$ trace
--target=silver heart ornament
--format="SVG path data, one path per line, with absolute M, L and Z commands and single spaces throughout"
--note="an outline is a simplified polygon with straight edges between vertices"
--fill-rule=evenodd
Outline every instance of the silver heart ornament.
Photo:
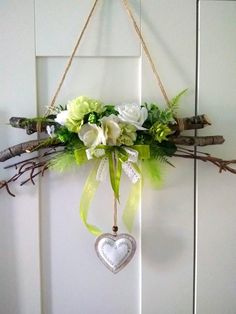
M 136 241 L 132 236 L 128 234 L 123 234 L 115 235 L 108 233 L 106 233 L 99 236 L 96 240 L 95 244 L 95 248 L 97 255 L 103 264 L 111 271 L 115 274 L 124 268 L 130 261 L 134 255 L 136 250 Z

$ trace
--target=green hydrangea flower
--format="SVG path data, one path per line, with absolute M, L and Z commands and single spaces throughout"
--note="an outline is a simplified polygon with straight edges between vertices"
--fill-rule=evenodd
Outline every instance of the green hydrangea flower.
M 168 126 L 168 125 L 157 122 L 150 128 L 149 133 L 153 136 L 154 140 L 158 141 L 160 143 L 165 140 L 168 140 L 167 137 L 169 135 L 173 132 L 171 130 Z
M 104 109 L 102 103 L 98 101 L 84 96 L 79 96 L 81 97 L 76 98 L 68 103 L 67 108 L 68 112 L 68 116 L 65 125 L 68 129 L 69 131 L 78 133 L 80 129 L 83 124 L 83 117 L 91 112 L 101 113 Z
M 130 146 L 134 145 L 134 141 L 135 141 L 137 137 L 136 128 L 135 126 L 130 124 L 124 123 L 119 123 L 120 129 L 121 129 L 121 133 L 118 139 L 117 140 L 117 145 L 121 145 Z

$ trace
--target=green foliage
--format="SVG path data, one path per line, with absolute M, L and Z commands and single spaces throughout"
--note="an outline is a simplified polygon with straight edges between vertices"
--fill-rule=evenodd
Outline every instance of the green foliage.
M 160 161 L 165 162 L 170 164 L 169 160 L 168 162 L 168 157 L 171 157 L 175 153 L 177 149 L 176 145 L 168 141 L 164 141 L 162 142 L 157 144 L 156 142 L 150 145 L 150 155 L 151 159 L 156 159 Z
M 63 111 L 67 110 L 67 104 L 61 105 L 63 104 L 58 104 L 54 109 L 53 107 L 53 111 L 56 117 L 56 114 L 61 113 L 59 112 Z
M 112 115 L 110 114 L 118 115 L 118 110 L 117 112 L 114 105 L 105 105 L 104 108 L 104 113 L 103 111 L 100 115 L 101 117 L 106 116 Z
M 138 131 L 137 134 L 137 138 L 135 142 L 135 144 L 142 145 L 149 145 L 153 142 L 153 138 L 152 137 L 148 132 L 149 131 Z
M 145 105 L 148 111 L 148 117 L 143 126 L 149 129 L 155 123 L 163 124 L 168 125 L 166 124 L 174 123 L 174 117 L 173 112 L 171 108 L 163 109 L 159 108 L 159 106 L 158 105 L 153 103 L 149 104 L 145 103 Z
M 171 100 L 168 108 L 164 109 L 161 109 L 159 105 L 154 103 L 149 104 L 145 102 L 145 107 L 147 108 L 148 112 L 148 117 L 144 124 L 144 127 L 149 128 L 156 122 L 158 122 L 164 124 L 174 123 L 174 118 L 179 105 L 179 102 L 182 96 L 186 93 L 187 89 L 185 89 L 178 94 L 173 98 Z
M 160 109 L 157 105 L 153 104 L 147 105 L 148 112 L 148 116 L 147 123 L 143 126 L 149 128 L 149 132 L 152 136 L 155 141 L 162 142 L 163 140 L 167 140 L 167 136 L 171 134 L 171 130 L 169 126 L 169 125 L 174 123 L 175 122 L 173 113 L 171 109 L 171 108 L 164 109 Z M 150 125 L 145 125 L 148 124 Z
M 89 114 L 88 118 L 88 122 L 92 124 L 96 124 L 98 119 L 98 117 L 96 113 L 94 112 L 93 112 Z
M 72 139 L 74 138 L 74 133 L 70 132 L 66 127 L 61 126 L 58 130 L 56 130 L 55 134 L 58 139 L 63 143 L 67 143 L 68 142 Z
M 67 110 L 67 105 L 63 105 L 59 104 L 57 107 L 58 111 L 59 112 Z
M 55 135 L 58 140 L 66 145 L 67 149 L 73 149 L 74 147 L 78 148 L 79 147 L 84 146 L 81 140 L 79 139 L 77 134 L 69 131 L 66 127 L 62 126 L 60 128 L 55 131 Z
M 170 108 L 174 115 L 175 114 L 176 114 L 177 109 L 178 111 L 179 106 L 179 102 L 182 96 L 186 93 L 188 89 L 185 89 L 182 91 L 174 97 L 171 99 L 170 104 Z
M 167 136 L 171 134 L 172 132 L 170 128 L 169 128 L 167 124 L 164 124 L 157 122 L 150 128 L 149 132 L 153 137 L 154 140 L 159 142 L 160 143 L 165 140 L 167 140 Z
M 99 114 L 95 112 L 91 112 L 87 114 L 86 114 L 83 119 L 83 124 L 88 123 L 94 124 L 98 124 Z
M 55 157 L 50 160 L 49 164 L 49 168 L 52 170 L 54 170 L 60 172 L 64 172 L 70 170 L 76 163 L 74 153 L 70 151 L 66 151 L 56 155 Z
M 167 137 L 172 133 L 171 128 L 170 129 L 171 124 L 175 124 L 175 118 L 176 110 L 178 109 L 178 105 L 181 97 L 186 93 L 187 89 L 186 89 L 182 91 L 171 100 L 168 108 L 164 109 L 161 109 L 158 105 L 158 104 L 153 103 L 149 104 L 145 103 L 145 105 L 148 111 L 148 117 L 143 126 L 148 129 L 150 134 L 154 140 L 160 143 L 163 141 L 167 141 L 168 139 Z

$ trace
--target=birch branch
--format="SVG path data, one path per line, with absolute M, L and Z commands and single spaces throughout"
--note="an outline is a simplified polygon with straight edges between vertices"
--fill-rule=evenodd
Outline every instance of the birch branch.
M 181 132 L 185 130 L 189 130 L 205 128 L 204 127 L 212 124 L 207 116 L 208 115 L 202 114 L 204 115 L 191 116 L 193 117 L 176 118 L 177 125 L 176 128 L 177 131 Z
M 0 162 L 3 162 L 7 160 L 25 153 L 29 153 L 41 149 L 46 148 L 55 147 L 63 145 L 59 140 L 51 138 L 50 141 L 48 139 L 34 140 L 29 141 L 18 144 L 8 148 L 0 152 Z
M 32 119 L 28 119 L 24 117 L 11 117 L 9 121 L 10 125 L 15 128 L 18 128 L 25 129 L 27 134 L 30 135 L 36 132 L 45 132 L 48 125 L 54 125 L 58 124 L 52 120 L 56 116 L 51 115 L 47 117 L 46 116 L 45 120 L 39 121 Z M 211 125 L 209 118 L 204 114 L 203 115 L 199 115 L 191 117 L 177 118 L 176 117 L 176 122 L 178 122 L 174 125 L 169 126 L 173 131 L 177 131 L 181 132 L 185 130 L 198 129 L 203 128 L 208 125 Z
M 177 145 L 192 146 L 200 146 L 215 145 L 224 143 L 225 140 L 224 140 L 223 136 L 217 135 L 215 136 L 205 136 L 201 137 L 187 136 L 169 137 L 169 140 L 175 144 Z
M 18 128 L 25 129 L 27 134 L 30 135 L 37 132 L 45 132 L 48 125 L 56 125 L 57 123 L 53 121 L 54 115 L 49 115 L 51 116 L 45 117 L 45 120 L 39 121 L 41 120 L 34 119 L 30 119 L 23 117 L 11 117 L 9 120 L 10 125 L 15 128 Z

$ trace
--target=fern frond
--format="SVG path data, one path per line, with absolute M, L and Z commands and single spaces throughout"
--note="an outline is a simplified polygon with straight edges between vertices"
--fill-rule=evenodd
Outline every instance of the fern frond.
M 181 97 L 186 93 L 188 89 L 185 89 L 182 91 L 170 100 L 170 107 L 173 113 L 174 111 L 174 114 L 177 109 L 178 111 L 179 106 L 179 102 Z
M 150 157 L 151 159 L 155 159 L 163 163 L 166 163 L 172 166 L 173 166 L 168 159 L 168 157 L 172 157 L 175 152 L 177 148 L 176 149 L 176 145 L 167 141 L 163 141 L 163 142 L 157 144 L 152 143 L 150 146 Z

